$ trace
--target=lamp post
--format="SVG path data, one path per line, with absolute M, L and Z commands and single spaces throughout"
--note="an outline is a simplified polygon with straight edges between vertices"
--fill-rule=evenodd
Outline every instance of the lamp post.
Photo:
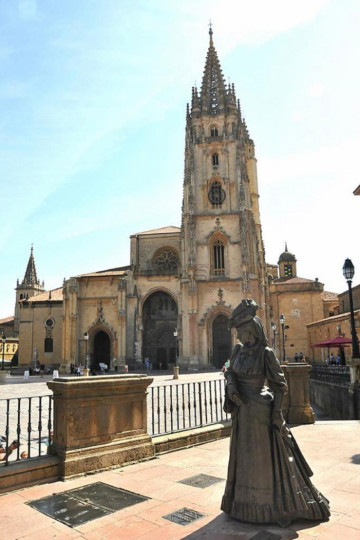
M 284 335 L 285 327 L 285 317 L 282 313 L 279 318 L 280 323 L 281 327 L 282 334 L 283 356 L 283 362 L 284 364 L 286 360 L 285 351 L 285 333 Z
M 87 358 L 88 342 L 89 336 L 87 332 L 85 332 L 83 336 L 83 337 L 85 341 L 85 362 L 84 371 L 84 375 L 87 376 L 89 375 L 89 371 L 87 363 L 88 356 Z
M 346 259 L 343 268 L 343 274 L 348 285 L 349 291 L 350 313 L 351 326 L 352 342 L 352 358 L 360 358 L 359 349 L 359 345 L 356 333 L 354 313 L 353 303 L 352 288 L 352 279 L 354 275 L 355 271 L 354 267 L 350 259 Z
M 4 334 L 3 334 L 1 339 L 2 345 L 2 371 L 4 371 L 4 358 L 5 350 L 6 338 Z
M 175 328 L 173 334 L 176 340 L 176 354 L 175 363 L 173 369 L 173 379 L 178 379 L 179 377 L 178 355 L 178 333 L 177 328 Z
M 271 325 L 273 333 L 273 347 L 275 351 L 276 349 L 276 330 L 277 326 L 275 322 L 271 322 Z

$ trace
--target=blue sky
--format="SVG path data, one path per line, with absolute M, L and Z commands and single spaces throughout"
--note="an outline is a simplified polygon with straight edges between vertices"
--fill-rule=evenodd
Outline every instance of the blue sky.
M 360 41 L 360 3 L 356 0 L 261 0 L 183 1 L 95 0 L 0 0 L 0 120 L 1 236 L 0 318 L 13 314 L 15 280 L 23 278 L 32 242 L 39 277 L 47 288 L 55 288 L 72 275 L 129 264 L 129 234 L 167 225 L 180 225 L 184 152 L 185 109 L 195 81 L 200 86 L 208 43 L 208 20 L 213 20 L 214 40 L 226 80 L 233 82 L 257 150 L 261 214 L 267 262 L 276 264 L 285 242 L 298 259 L 298 275 L 323 282 L 327 291 L 340 292 L 346 289 L 341 268 L 346 257 L 351 258 L 357 270 L 353 284 L 360 283 L 360 258 L 358 246 L 360 200 L 352 191 L 360 184 L 359 145 L 360 140 L 359 75 Z

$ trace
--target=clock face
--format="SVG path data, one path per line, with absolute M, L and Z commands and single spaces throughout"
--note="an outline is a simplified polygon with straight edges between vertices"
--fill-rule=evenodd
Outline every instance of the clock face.
M 220 205 L 224 202 L 226 195 L 219 182 L 214 182 L 211 186 L 208 196 L 210 201 L 213 205 Z
M 285 264 L 284 267 L 284 273 L 285 277 L 293 277 L 292 265 L 288 264 Z

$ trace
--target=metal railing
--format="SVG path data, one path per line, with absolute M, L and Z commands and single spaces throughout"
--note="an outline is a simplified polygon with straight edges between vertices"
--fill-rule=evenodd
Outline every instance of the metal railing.
M 53 399 L 52 395 L 24 397 L 5 399 L 0 399 L 0 464 L 7 466 L 12 462 L 46 455 L 48 448 L 52 440 L 53 412 Z
M 321 365 L 313 364 L 310 374 L 310 379 L 346 386 L 350 384 L 350 370 L 349 366 L 343 366 Z
M 214 380 L 197 382 L 174 384 L 150 387 L 148 397 L 148 426 L 149 434 L 153 437 L 205 426 L 224 421 L 230 419 L 230 415 L 224 413 L 223 407 L 225 392 L 225 380 Z
M 150 387 L 147 399 L 148 433 L 153 437 L 197 428 L 222 422 L 230 419 L 230 415 L 223 412 L 223 407 L 225 392 L 225 379 L 186 383 L 173 383 L 165 385 Z M 0 466 L 7 466 L 18 461 L 46 456 L 50 445 L 53 439 L 53 395 L 0 399 Z

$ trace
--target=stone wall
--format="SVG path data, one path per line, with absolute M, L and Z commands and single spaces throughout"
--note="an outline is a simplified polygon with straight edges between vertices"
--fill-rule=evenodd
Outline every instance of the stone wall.
M 310 402 L 319 409 L 327 416 L 332 419 L 341 420 L 351 420 L 360 418 L 360 389 L 357 385 L 353 391 L 350 391 L 350 387 L 327 382 L 310 379 L 309 385 L 310 389 Z

